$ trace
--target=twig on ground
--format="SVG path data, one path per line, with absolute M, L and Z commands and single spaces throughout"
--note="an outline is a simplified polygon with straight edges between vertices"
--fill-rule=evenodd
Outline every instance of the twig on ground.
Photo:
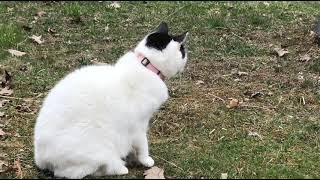
M 303 96 L 301 97 L 303 105 L 307 104 L 305 102 L 305 98 Z
M 210 93 L 209 95 L 210 95 L 216 98 L 217 99 L 221 100 L 224 104 L 225 102 L 225 100 L 220 97 Z
M 184 172 L 185 172 L 184 169 L 183 169 L 175 164 L 162 158 L 155 155 L 152 156 L 159 159 L 160 159 L 166 162 L 179 169 Z

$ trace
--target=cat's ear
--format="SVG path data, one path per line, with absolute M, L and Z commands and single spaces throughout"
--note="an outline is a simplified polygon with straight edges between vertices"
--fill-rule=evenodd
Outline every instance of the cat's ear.
M 160 33 L 164 33 L 168 34 L 168 30 L 169 31 L 167 23 L 163 22 L 161 22 L 161 23 L 156 30 L 156 32 Z
M 188 31 L 184 32 L 183 34 L 179 35 L 173 37 L 174 41 L 176 41 L 180 43 L 181 44 L 185 43 L 186 40 L 189 33 Z

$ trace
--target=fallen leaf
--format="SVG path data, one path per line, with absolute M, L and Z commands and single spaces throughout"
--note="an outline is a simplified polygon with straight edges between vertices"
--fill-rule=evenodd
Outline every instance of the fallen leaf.
M 300 57 L 300 61 L 304 62 L 308 62 L 311 58 L 310 55 L 306 54 Z
M 7 87 L 9 87 L 10 89 L 12 77 L 8 72 L 9 71 L 5 70 L 4 75 L 2 78 L 1 82 L 1 86 L 2 88 Z
M 257 132 L 253 132 L 249 131 L 248 136 L 253 136 L 257 137 L 262 140 L 262 136 L 258 133 Z
M 235 106 L 235 108 L 239 106 L 240 104 L 239 100 L 237 99 L 231 98 L 230 103 L 229 101 L 229 105 L 227 105 L 227 108 L 234 108 Z
M 98 63 L 97 58 L 94 59 L 89 61 L 93 64 L 96 65 L 105 65 L 108 63 L 99 62 Z
M 56 33 L 56 30 L 52 28 L 49 27 L 48 30 L 49 33 L 54 33 L 52 34 Z
M 6 134 L 1 128 L 0 131 L 0 136 L 2 136 Z
M 235 69 L 231 69 L 231 74 L 233 75 L 237 75 L 238 73 L 238 69 L 234 68 Z
M 22 56 L 26 54 L 25 52 L 17 51 L 19 50 L 8 49 L 8 52 L 13 56 L 18 56 L 18 57 Z
M 284 55 L 290 53 L 288 52 L 290 51 L 286 50 L 276 47 L 275 49 L 274 47 L 274 51 L 276 51 L 279 57 L 283 57 Z
M 9 103 L 9 100 L 0 100 L 0 108 L 4 106 L 8 101 Z
M 30 23 L 32 24 L 35 24 L 39 18 L 36 16 L 34 16 L 34 20 Z
M 246 72 L 239 71 L 238 74 L 240 76 L 247 76 L 249 74 Z
M 14 169 L 18 170 L 16 172 L 17 177 L 21 179 L 23 178 L 23 174 L 21 166 L 19 159 L 15 161 L 14 162 Z
M 32 35 L 33 36 L 29 37 L 31 39 L 35 42 L 39 44 L 42 44 L 44 41 L 41 40 L 42 36 L 38 36 Z
M 17 112 L 32 112 L 32 111 L 29 106 L 28 104 L 24 103 L 20 105 L 15 106 L 17 107 L 15 108 L 19 111 Z
M 250 98 L 254 98 L 263 96 L 264 94 L 260 92 L 256 92 L 252 94 L 251 94 Z
M 5 153 L 0 153 L 0 158 L 2 159 L 7 157 L 9 155 Z
M 309 37 L 310 36 L 315 36 L 317 34 L 313 31 L 310 31 Z
M 196 83 L 196 85 L 204 84 L 204 81 L 200 80 L 199 79 Z
M 228 179 L 228 174 L 226 173 L 221 173 L 221 179 Z
M 153 166 L 153 167 L 145 171 L 143 175 L 145 176 L 145 179 L 165 179 L 164 174 L 164 170 L 160 168 L 156 167 L 158 166 Z
M 13 90 L 12 90 L 7 87 L 3 88 L 0 92 L 0 96 L 1 95 L 9 96 L 13 94 Z
M 40 11 L 35 14 L 39 17 L 45 16 L 44 15 L 47 13 L 45 11 Z
M 0 160 L 0 173 L 7 171 L 5 170 L 7 169 L 3 167 L 8 167 L 8 162 L 7 162 Z
M 5 115 L 4 112 L 0 112 L 0 117 L 3 117 Z
M 15 9 L 14 8 L 7 7 L 7 12 L 11 12 Z
M 262 3 L 268 7 L 270 6 L 270 3 L 266 2 L 264 2 Z
M 22 64 L 24 65 L 20 65 L 22 66 L 18 69 L 21 71 L 26 72 L 28 70 L 28 66 L 26 64 Z
M 297 78 L 299 80 L 303 81 L 304 79 L 303 73 L 301 72 L 299 72 Z
M 268 92 L 267 94 L 268 96 L 272 96 L 273 94 L 273 92 Z
M 104 37 L 103 40 L 109 42 L 113 39 L 110 37 Z
M 238 78 L 237 78 L 233 80 L 236 82 L 240 82 L 242 80 Z
M 20 137 L 22 136 L 18 133 L 17 133 L 13 136 L 16 137 Z
M 246 76 L 249 74 L 246 72 L 238 71 L 238 69 L 234 68 L 236 69 L 232 69 L 231 72 L 232 75 L 242 76 Z
M 121 7 L 118 1 L 114 1 L 107 7 L 110 7 L 116 9 Z

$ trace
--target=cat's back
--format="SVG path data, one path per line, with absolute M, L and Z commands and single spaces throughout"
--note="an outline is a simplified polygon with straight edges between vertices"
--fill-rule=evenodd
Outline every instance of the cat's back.
M 76 93 L 80 93 L 83 91 L 85 91 L 91 87 L 94 88 L 90 90 L 98 89 L 93 87 L 102 84 L 108 83 L 108 82 L 112 76 L 113 71 L 114 67 L 110 65 L 93 65 L 91 66 L 86 66 L 76 70 L 72 72 L 65 77 L 50 91 L 49 96 L 61 91 L 62 94 L 68 94 L 68 92 Z
M 69 74 L 57 84 L 57 86 L 63 84 L 68 84 L 72 83 L 72 85 L 80 85 L 86 83 L 94 83 L 98 81 L 100 82 L 107 81 L 110 74 L 112 74 L 114 67 L 106 64 L 107 65 L 94 65 L 86 66 L 76 70 L 73 72 Z
M 61 113 L 65 115 L 69 113 L 76 112 L 77 110 L 81 110 L 81 107 L 91 107 L 93 108 L 95 104 L 92 102 L 98 102 L 102 100 L 101 94 L 105 94 L 106 89 L 111 83 L 114 70 L 114 67 L 110 65 L 95 65 L 83 67 L 72 72 L 59 81 L 55 86 L 49 93 L 45 99 L 42 106 L 38 117 L 38 121 L 46 121 L 54 117 L 57 119 L 64 119 L 58 117 Z

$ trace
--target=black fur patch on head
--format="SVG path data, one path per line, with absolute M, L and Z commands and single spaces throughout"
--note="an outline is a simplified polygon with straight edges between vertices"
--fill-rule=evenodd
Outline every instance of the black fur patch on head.
M 156 32 L 156 33 L 151 34 L 147 37 L 146 41 L 146 46 L 149 47 L 154 48 L 161 51 L 166 48 L 166 47 L 170 42 L 173 38 L 169 35 L 166 33 L 160 33 Z
M 183 43 L 180 47 L 180 51 L 182 55 L 182 58 L 186 57 L 185 56 L 185 49 Z

